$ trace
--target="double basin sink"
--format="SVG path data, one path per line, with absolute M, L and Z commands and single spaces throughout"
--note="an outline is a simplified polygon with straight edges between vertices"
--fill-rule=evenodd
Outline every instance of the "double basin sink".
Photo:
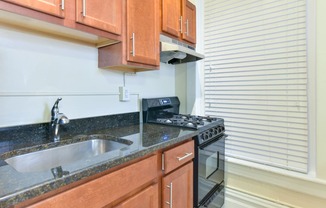
M 78 136 L 78 142 L 64 145 L 42 150 L 33 151 L 29 153 L 24 154 L 15 156 L 5 159 L 5 162 L 18 171 L 24 173 L 29 172 L 46 171 L 55 168 L 60 167 L 63 165 L 70 164 L 78 161 L 85 160 L 107 153 L 114 152 L 119 152 L 129 147 L 133 142 L 125 139 L 111 137 L 105 134 L 101 134 L 97 135 L 82 135 Z

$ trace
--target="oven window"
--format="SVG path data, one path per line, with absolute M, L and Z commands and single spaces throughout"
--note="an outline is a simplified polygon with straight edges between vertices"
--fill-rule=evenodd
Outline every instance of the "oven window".
M 210 193 L 212 189 L 223 182 L 224 178 L 224 136 L 223 136 L 210 144 L 203 147 L 199 146 L 198 155 L 199 156 L 198 161 L 198 194 L 199 202 L 208 194 Z

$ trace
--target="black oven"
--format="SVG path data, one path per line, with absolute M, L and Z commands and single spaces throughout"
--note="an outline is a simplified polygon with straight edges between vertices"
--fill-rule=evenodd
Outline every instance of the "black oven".
M 223 206 L 224 200 L 224 169 L 225 165 L 224 161 L 225 157 L 225 140 L 226 136 L 223 133 L 213 137 L 201 144 L 200 143 L 200 135 L 197 140 L 198 141 L 196 152 L 197 156 L 194 165 L 197 166 L 197 172 L 195 169 L 194 184 L 195 188 L 193 189 L 198 193 L 194 193 L 195 197 L 194 198 L 195 207 L 200 207 L 219 208 Z
M 195 139 L 196 146 L 195 147 L 194 172 L 194 207 L 197 208 L 201 207 L 218 208 L 222 207 L 224 200 L 224 144 L 226 136 L 224 133 L 224 119 L 206 116 L 189 115 L 179 114 L 179 110 L 180 102 L 178 97 L 165 97 L 163 98 L 154 98 L 142 99 L 142 103 L 143 119 L 144 123 L 152 123 L 177 127 L 182 128 L 189 128 L 197 131 L 198 135 Z

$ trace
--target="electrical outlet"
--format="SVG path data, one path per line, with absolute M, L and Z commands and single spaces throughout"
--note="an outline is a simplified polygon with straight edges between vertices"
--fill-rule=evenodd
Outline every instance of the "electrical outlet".
M 119 89 L 119 94 L 120 92 L 119 97 L 120 101 L 128 101 L 130 100 L 130 96 L 129 91 L 126 87 L 120 86 Z

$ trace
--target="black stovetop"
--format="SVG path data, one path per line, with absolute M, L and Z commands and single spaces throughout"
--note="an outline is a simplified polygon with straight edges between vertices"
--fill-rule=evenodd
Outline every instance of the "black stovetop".
M 207 126 L 216 126 L 223 123 L 223 119 L 207 116 L 199 116 L 187 114 L 180 114 L 179 111 L 180 102 L 178 97 L 165 97 L 163 98 L 156 98 L 142 99 L 143 115 L 143 119 L 144 123 L 153 123 L 167 125 L 171 126 L 182 127 L 192 129 L 201 129 Z

